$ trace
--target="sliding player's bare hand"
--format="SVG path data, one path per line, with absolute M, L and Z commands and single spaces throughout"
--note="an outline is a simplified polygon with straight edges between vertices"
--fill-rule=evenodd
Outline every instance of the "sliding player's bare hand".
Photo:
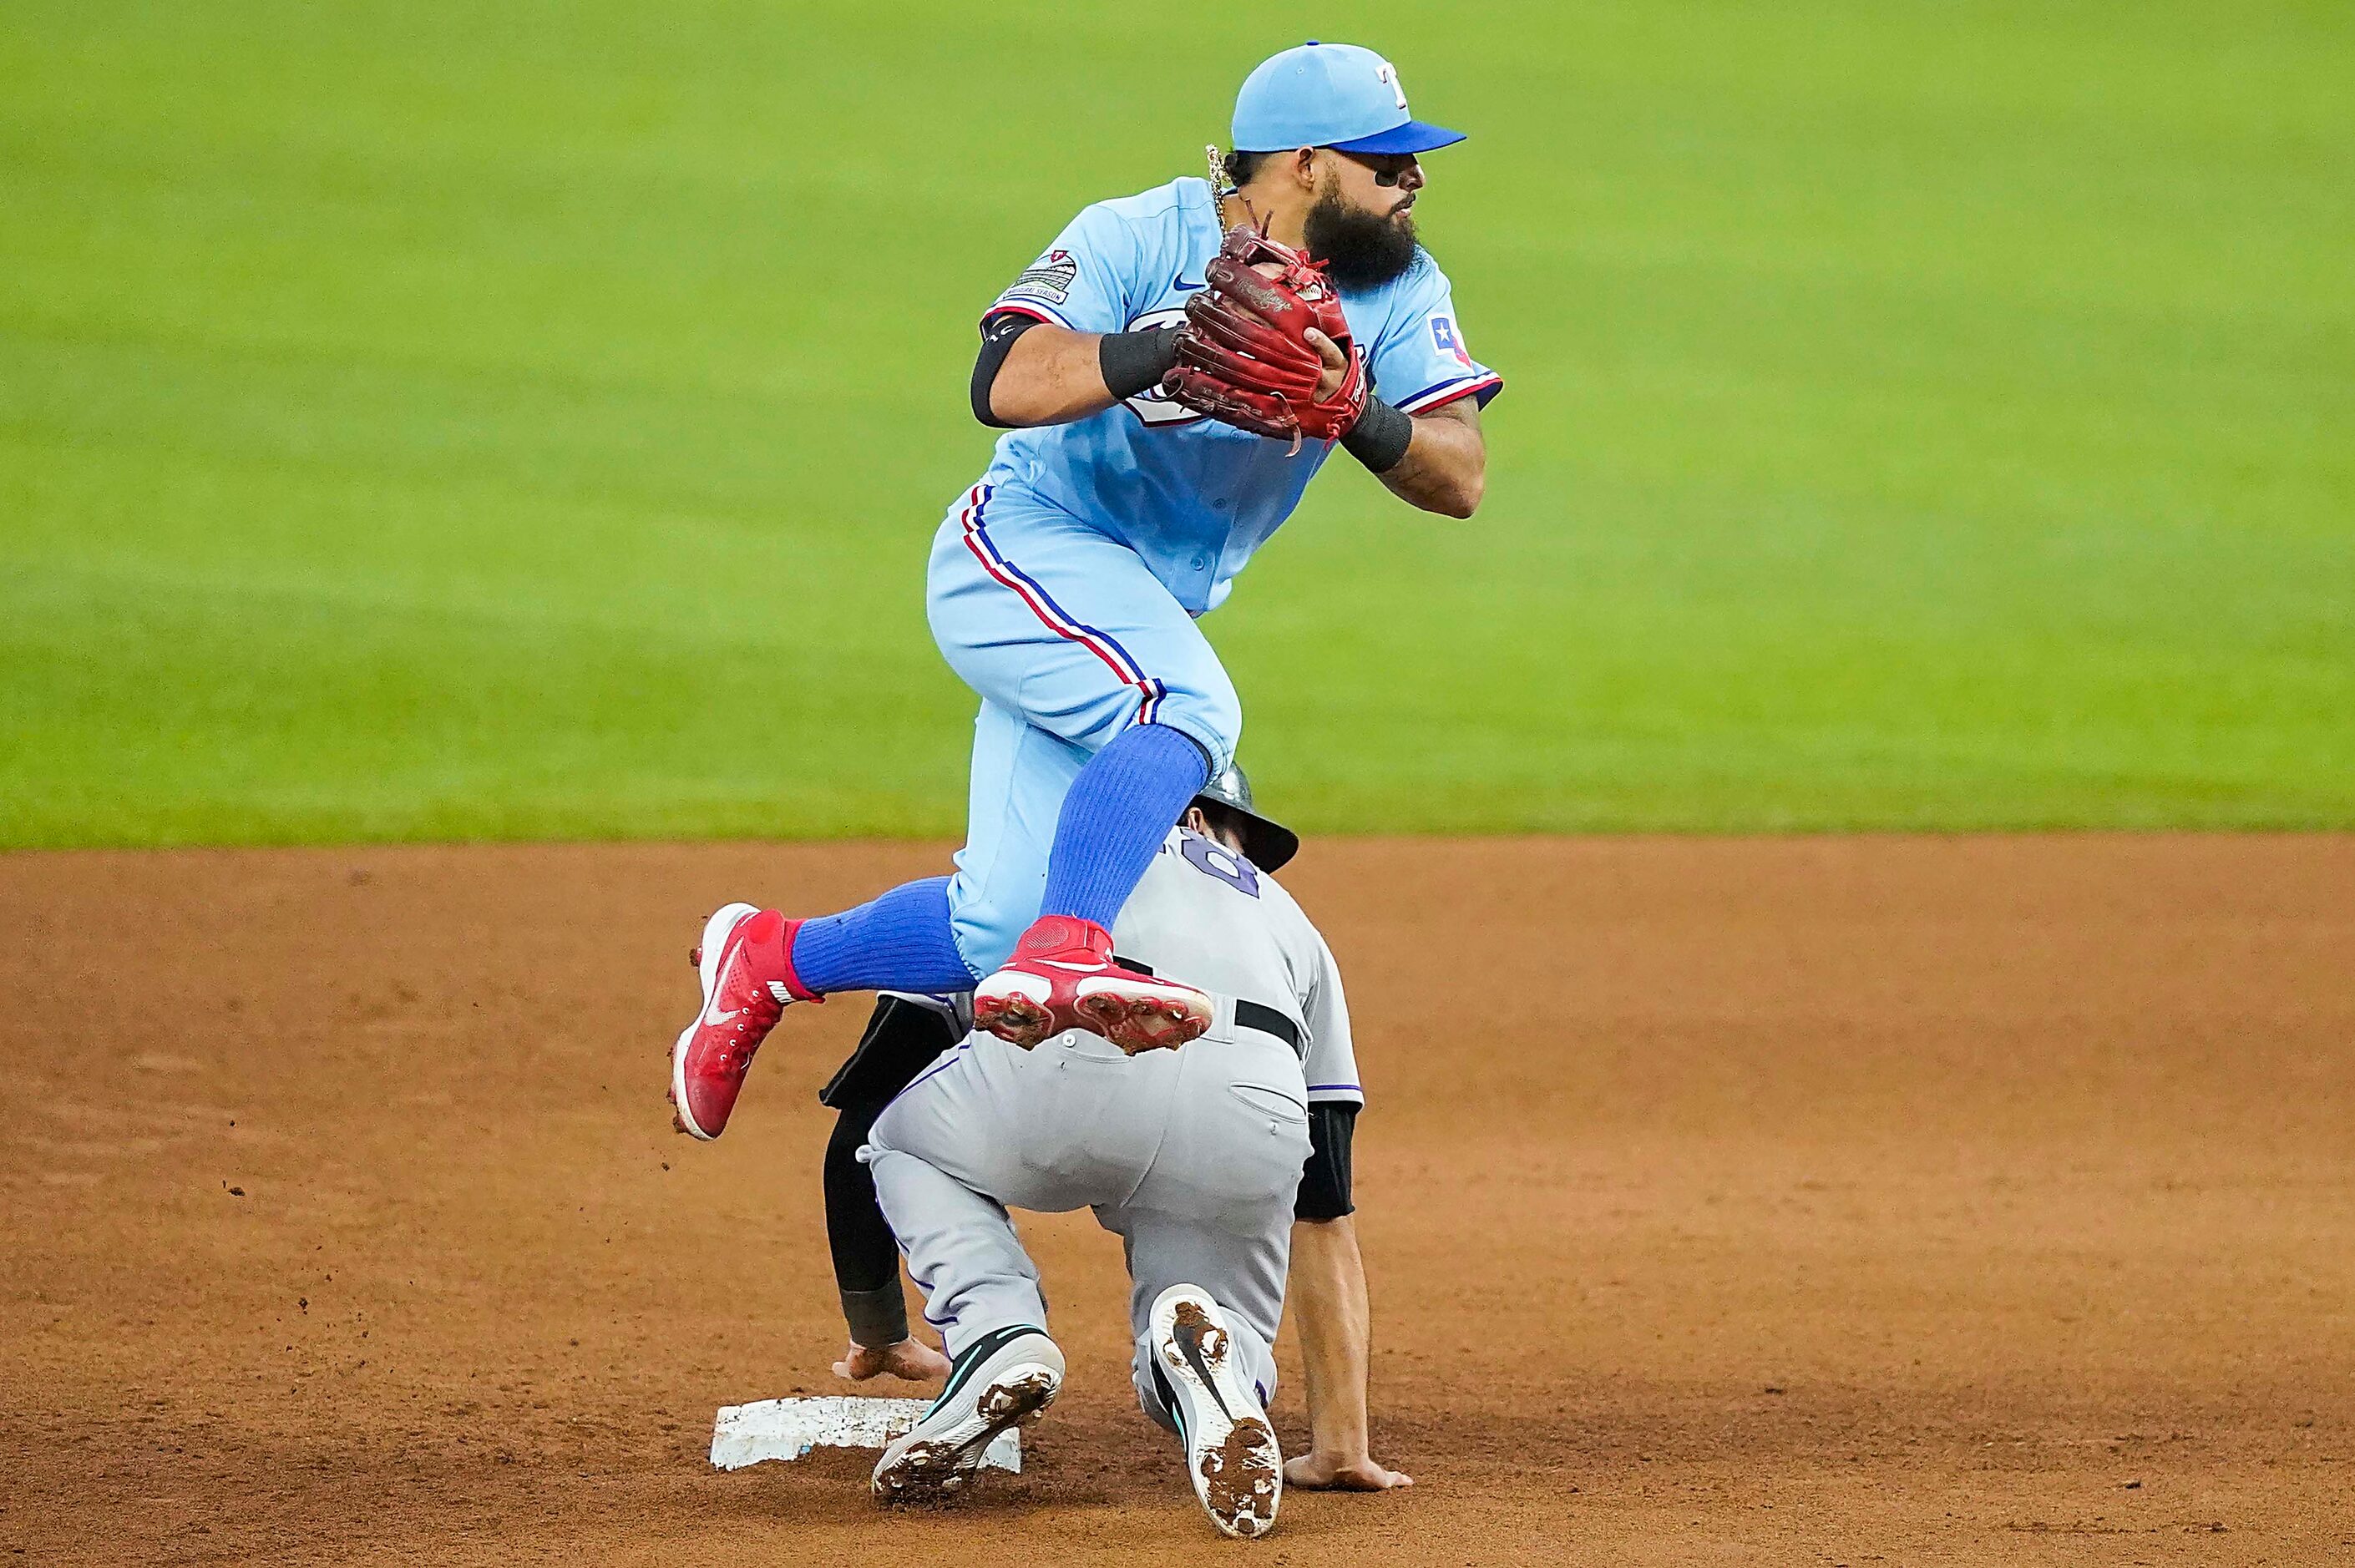
M 833 1364 L 835 1375 L 850 1382 L 867 1381 L 885 1373 L 906 1381 L 927 1382 L 945 1378 L 953 1363 L 943 1352 L 911 1337 L 881 1349 L 851 1343 L 844 1358 Z

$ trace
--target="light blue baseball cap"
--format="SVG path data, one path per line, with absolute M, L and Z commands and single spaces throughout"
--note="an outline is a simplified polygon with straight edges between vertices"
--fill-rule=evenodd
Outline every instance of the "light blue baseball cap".
M 1301 147 L 1328 147 L 1344 152 L 1373 154 L 1421 154 L 1466 139 L 1464 133 L 1413 120 L 1395 68 L 1380 55 L 1359 46 L 1311 41 L 1267 58 L 1249 75 L 1238 94 L 1231 128 L 1234 150 L 1245 152 L 1281 152 Z

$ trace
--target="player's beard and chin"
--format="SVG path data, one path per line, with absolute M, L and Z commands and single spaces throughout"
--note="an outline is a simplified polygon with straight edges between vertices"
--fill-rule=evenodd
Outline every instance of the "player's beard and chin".
M 1323 262 L 1335 285 L 1348 292 L 1376 289 L 1401 276 L 1414 262 L 1418 238 L 1411 211 L 1396 207 L 1380 212 L 1352 205 L 1342 197 L 1336 183 L 1327 183 L 1304 218 L 1304 244 L 1308 254 Z

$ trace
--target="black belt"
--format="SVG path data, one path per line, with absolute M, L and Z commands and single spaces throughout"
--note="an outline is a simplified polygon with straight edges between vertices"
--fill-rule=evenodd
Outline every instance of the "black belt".
M 1296 1055 L 1304 1054 L 1301 1027 L 1290 1018 L 1277 1010 L 1251 1001 L 1239 999 L 1234 1005 L 1234 1021 L 1238 1026 L 1253 1029 L 1278 1038 L 1291 1048 Z M 1156 974 L 1152 966 L 1116 954 L 1113 961 L 1119 967 L 1137 974 L 1152 977 Z
M 1234 1009 L 1234 1019 L 1237 1026 L 1253 1029 L 1278 1038 L 1285 1044 L 1298 1055 L 1303 1052 L 1302 1029 L 1290 1018 L 1270 1007 L 1246 1000 L 1237 1000 Z

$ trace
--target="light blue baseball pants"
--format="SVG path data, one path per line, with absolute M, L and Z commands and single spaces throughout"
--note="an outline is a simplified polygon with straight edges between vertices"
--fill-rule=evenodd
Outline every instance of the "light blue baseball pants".
M 936 535 L 928 571 L 928 616 L 936 642 L 951 666 L 981 696 L 969 785 L 968 837 L 947 892 L 958 951 L 976 974 L 994 972 L 1039 911 L 1059 815 L 1071 784 L 1092 754 L 1134 723 L 1160 723 L 1188 736 L 1208 754 L 1213 777 L 1231 764 L 1240 737 L 1242 715 L 1234 686 L 1192 618 L 1130 547 L 1024 492 L 984 482 L 966 492 Z

